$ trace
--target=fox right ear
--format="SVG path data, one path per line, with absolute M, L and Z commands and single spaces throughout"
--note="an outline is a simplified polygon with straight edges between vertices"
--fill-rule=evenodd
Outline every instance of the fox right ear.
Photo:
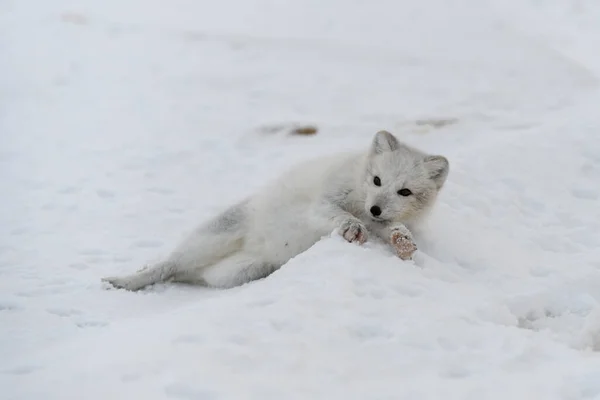
M 396 137 L 387 131 L 383 130 L 376 133 L 373 139 L 371 151 L 376 154 L 380 154 L 386 152 L 390 152 L 396 150 L 401 146 Z
M 449 163 L 446 157 L 439 155 L 427 155 L 424 160 L 424 164 L 429 174 L 429 178 L 433 180 L 437 186 L 438 190 L 443 186 L 445 182 L 449 172 Z

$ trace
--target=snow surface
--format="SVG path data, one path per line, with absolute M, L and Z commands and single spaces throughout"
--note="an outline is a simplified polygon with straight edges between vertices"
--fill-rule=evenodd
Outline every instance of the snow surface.
M 4 399 L 442 399 L 600 399 L 600 55 L 600 4 L 592 0 L 420 0 L 307 0 L 303 1 L 245 0 L 197 1 L 187 0 L 55 1 L 7 0 L 0 3 L 0 183 L 3 195 L 0 210 L 0 397 Z M 421 249 L 415 262 L 402 262 L 385 247 L 369 243 L 360 248 L 332 235 L 267 278 L 229 291 L 163 284 L 139 293 L 105 289 L 100 277 L 130 272 L 165 255 L 197 223 L 259 187 L 285 167 L 310 156 L 366 146 L 376 130 L 389 129 L 411 144 L 449 157 L 452 171 L 430 223 L 416 234 Z M 295 123 L 315 123 L 321 131 L 310 137 L 292 137 L 270 128 Z M 453 123 L 437 129 L 417 122 L 425 118 L 448 119 Z

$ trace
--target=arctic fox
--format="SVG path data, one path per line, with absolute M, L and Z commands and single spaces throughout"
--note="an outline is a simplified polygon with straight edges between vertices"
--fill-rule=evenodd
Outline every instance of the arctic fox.
M 134 291 L 156 283 L 169 281 L 198 284 L 218 288 L 232 288 L 267 276 L 298 254 L 308 249 L 323 237 L 336 230 L 348 242 L 363 244 L 371 233 L 394 246 L 401 258 L 409 260 L 416 249 L 409 228 L 419 221 L 434 204 L 439 191 L 445 183 L 449 170 L 449 161 L 443 156 L 426 154 L 401 142 L 388 131 L 376 132 L 368 151 L 338 154 L 305 162 L 291 169 L 256 193 L 202 224 L 163 261 L 128 276 L 103 278 L 115 287 Z

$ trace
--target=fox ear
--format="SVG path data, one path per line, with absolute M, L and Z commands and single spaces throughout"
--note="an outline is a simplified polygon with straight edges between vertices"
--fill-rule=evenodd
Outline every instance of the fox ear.
M 373 139 L 371 151 L 376 154 L 380 154 L 384 152 L 388 152 L 396 150 L 401 146 L 396 137 L 387 131 L 383 130 L 376 133 Z
M 433 180 L 437 186 L 438 190 L 443 186 L 445 182 L 449 172 L 449 163 L 447 159 L 443 156 L 439 155 L 431 155 L 425 157 L 424 162 L 425 167 L 429 174 L 429 178 Z

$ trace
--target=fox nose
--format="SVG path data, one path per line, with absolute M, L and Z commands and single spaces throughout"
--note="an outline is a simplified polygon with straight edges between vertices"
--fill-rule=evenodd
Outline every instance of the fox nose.
M 371 214 L 376 217 L 380 215 L 381 213 L 381 208 L 379 206 L 375 205 L 376 206 L 372 206 L 370 209 Z

